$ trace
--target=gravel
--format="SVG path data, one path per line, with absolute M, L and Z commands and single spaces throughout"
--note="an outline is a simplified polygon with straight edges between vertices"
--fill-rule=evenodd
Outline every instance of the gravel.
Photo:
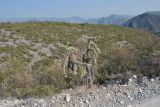
M 18 100 L 18 99 L 2 100 L 0 100 L 0 107 L 151 107 L 148 105 L 152 105 L 152 107 L 157 106 L 155 105 L 159 104 L 158 100 L 160 99 L 160 83 L 159 79 L 152 79 L 148 80 L 147 78 L 143 78 L 143 83 L 142 81 L 139 85 L 134 77 L 132 78 L 131 78 L 128 84 L 129 85 L 117 85 L 119 84 L 100 86 L 96 86 L 96 85 L 91 87 L 83 86 L 78 87 L 74 89 L 64 90 L 62 93 L 55 95 L 51 98 L 43 98 L 39 99 L 31 98 Z
M 132 107 L 160 107 L 160 97 L 158 96 L 159 97 L 154 97 L 153 99 L 153 97 L 143 101 L 131 106 Z

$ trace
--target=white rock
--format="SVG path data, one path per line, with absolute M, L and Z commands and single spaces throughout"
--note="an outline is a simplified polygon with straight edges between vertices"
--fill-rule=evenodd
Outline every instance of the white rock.
M 132 101 L 134 99 L 130 96 L 127 97 Z
M 12 101 L 2 100 L 2 104 L 5 105 L 14 105 L 14 102 Z
M 129 85 L 127 84 L 122 85 L 126 87 Z
M 107 98 L 111 96 L 110 92 L 109 94 L 108 92 L 106 96 L 107 96 Z
M 55 101 L 53 100 L 50 102 L 55 103 Z
M 66 96 L 64 98 L 65 101 L 67 102 L 71 101 L 69 100 L 71 99 L 69 94 L 66 94 Z
M 127 105 L 127 107 L 132 107 L 132 105 Z
M 91 105 L 88 105 L 88 107 L 91 107 Z
M 120 101 L 120 104 L 124 104 L 124 101 Z
M 160 80 L 160 77 L 156 77 L 156 80 Z
M 32 106 L 37 107 L 38 105 L 38 103 L 34 103 L 34 105 Z
M 68 90 L 72 91 L 74 89 L 71 88 Z
M 44 103 L 44 99 L 39 99 L 38 103 Z
M 152 78 L 151 77 L 151 82 L 154 82 L 156 80 Z
M 15 105 L 20 103 L 21 101 L 17 99 L 15 99 L 14 102 Z
M 98 96 L 94 96 L 94 99 L 98 99 L 99 97 Z
M 137 79 L 137 75 L 133 75 L 133 78 L 136 79 Z
M 129 82 L 133 82 L 133 81 L 130 77 Z
M 87 100 L 82 101 L 87 104 L 90 102 Z
M 102 87 L 103 90 L 106 90 L 106 87 Z
M 142 93 L 142 89 L 139 89 L 139 92 Z
M 40 105 L 43 107 L 47 107 L 47 102 L 44 102 Z
M 53 96 L 52 99 L 53 101 L 55 98 L 55 96 Z

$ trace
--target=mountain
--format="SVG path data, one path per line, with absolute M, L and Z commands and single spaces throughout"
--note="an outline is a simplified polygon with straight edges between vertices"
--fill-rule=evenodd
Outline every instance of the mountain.
M 0 22 L 21 22 L 36 21 L 43 21 L 58 22 L 62 22 L 77 23 L 82 23 L 97 24 L 107 24 L 120 25 L 125 22 L 129 20 L 132 16 L 126 15 L 111 15 L 107 17 L 95 18 L 88 18 L 88 19 L 75 16 L 63 18 L 54 17 L 48 18 L 2 18 L 1 17 Z
M 86 22 L 88 23 L 92 23 L 91 24 L 93 23 L 96 24 L 107 24 L 120 25 L 132 18 L 132 16 L 126 15 L 113 15 L 115 14 L 108 16 L 109 17 L 104 17 L 96 19 L 90 19 Z
M 33 21 L 37 21 L 44 22 L 42 21 L 56 22 L 63 22 L 78 23 L 83 23 L 86 19 L 80 17 L 74 16 L 70 17 L 62 18 L 55 17 L 43 18 L 31 18 L 33 17 L 25 18 L 0 18 L 0 22 L 26 22 Z
M 139 15 L 131 19 L 122 25 L 125 25 L 123 26 L 134 28 L 146 30 L 152 32 L 160 32 L 160 11 L 149 11 L 151 12 L 147 12 Z

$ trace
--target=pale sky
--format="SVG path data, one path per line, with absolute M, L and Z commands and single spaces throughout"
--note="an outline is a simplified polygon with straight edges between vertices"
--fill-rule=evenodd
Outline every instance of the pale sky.
M 111 14 L 136 15 L 148 11 L 160 11 L 160 0 L 0 0 L 0 18 L 14 18 L 18 17 L 22 18 L 29 17 L 68 17 L 72 16 L 87 17 L 91 18 L 98 17 L 107 16 Z

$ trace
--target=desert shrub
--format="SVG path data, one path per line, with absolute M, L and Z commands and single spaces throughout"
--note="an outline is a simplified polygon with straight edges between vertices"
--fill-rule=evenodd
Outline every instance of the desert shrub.
M 60 62 L 57 61 L 59 60 L 52 58 L 47 58 L 43 59 L 38 62 L 34 65 L 32 66 L 33 70 L 34 70 L 33 75 L 35 79 L 36 80 L 34 80 L 36 84 L 45 85 L 52 85 L 60 89 L 66 88 L 65 87 L 65 83 L 66 85 L 64 78 L 63 72 L 62 72 L 63 70 L 61 66 Z
M 1 76 L 2 74 L 3 78 L 1 78 L 1 85 L 2 89 L 4 87 L 6 87 L 7 92 L 10 92 L 7 94 L 12 94 L 13 90 L 18 87 L 25 87 L 23 88 L 30 86 L 30 85 L 32 82 L 32 78 L 30 74 L 25 71 L 24 66 L 25 68 L 25 63 L 24 59 L 20 59 L 16 57 L 11 56 L 11 57 L 8 58 L 8 62 L 7 67 L 4 72 L 3 70 L 1 73 Z
M 5 23 L 0 25 L 0 28 L 9 31 L 13 31 L 9 38 L 15 40 L 14 35 L 18 35 L 18 37 L 23 38 L 35 43 L 41 43 L 48 44 L 58 42 L 62 43 L 66 46 L 69 42 L 73 47 L 77 47 L 82 53 L 86 44 L 83 43 L 82 35 L 96 36 L 100 36 L 103 38 L 97 41 L 96 42 L 98 48 L 99 46 L 101 53 L 98 59 L 98 71 L 96 75 L 98 82 L 102 82 L 106 80 L 106 79 L 115 78 L 119 75 L 123 75 L 128 72 L 130 72 L 133 74 L 137 74 L 149 76 L 159 76 L 159 63 L 154 63 L 159 57 L 159 52 L 156 57 L 152 58 L 151 57 L 155 50 L 160 50 L 160 38 L 151 33 L 134 29 L 130 29 L 122 27 L 110 25 L 104 25 L 82 24 L 56 23 L 47 22 L 28 22 L 24 23 Z M 48 57 L 39 52 L 39 56 L 45 58 L 33 64 L 31 70 L 26 68 L 28 63 L 33 56 L 29 56 L 28 52 L 34 44 L 30 45 L 18 45 L 15 47 L 10 45 L 2 46 L 0 48 L 0 53 L 7 53 L 7 56 L 3 58 L 1 56 L 0 62 L 9 64 L 0 69 L 0 94 L 4 96 L 14 95 L 21 96 L 38 96 L 38 92 L 40 95 L 49 95 L 49 93 L 53 93 L 68 87 L 68 80 L 64 79 L 64 76 L 62 72 L 62 64 L 64 56 L 65 51 L 61 48 L 55 47 L 55 49 L 52 49 L 52 57 Z M 37 52 L 39 49 L 34 49 L 31 51 Z M 122 47 L 118 46 L 122 43 Z M 2 41 L 4 42 L 2 37 L 1 37 Z
M 147 56 L 141 60 L 140 66 L 141 68 L 141 73 L 150 78 L 152 78 L 160 76 L 160 57 L 158 52 L 157 55 L 153 56 L 149 55 L 151 56 Z
M 38 86 L 34 87 L 36 86 L 32 87 L 20 88 L 16 88 L 14 93 L 16 97 L 21 98 L 34 97 L 38 97 L 47 96 L 45 95 L 50 96 L 52 95 L 56 92 L 58 92 L 58 90 L 56 90 L 54 86 L 46 85 L 41 85 L 39 86 Z
M 55 60 L 51 61 L 51 63 L 49 59 L 46 59 L 42 61 L 37 64 L 37 68 L 33 68 L 35 69 L 35 71 L 34 72 L 28 71 L 26 71 L 25 66 L 26 66 L 24 60 L 16 57 L 10 57 L 8 60 L 8 65 L 7 69 L 3 72 L 0 72 L 1 73 L 0 78 L 0 92 L 1 96 L 11 96 L 21 98 L 32 96 L 33 97 L 38 96 L 51 95 L 56 92 L 58 92 L 63 89 L 64 89 L 66 84 L 64 80 L 64 77 L 61 71 L 60 67 L 58 67 L 58 62 Z M 37 71 L 36 70 L 43 70 L 41 72 Z M 41 67 L 43 68 L 38 68 Z

